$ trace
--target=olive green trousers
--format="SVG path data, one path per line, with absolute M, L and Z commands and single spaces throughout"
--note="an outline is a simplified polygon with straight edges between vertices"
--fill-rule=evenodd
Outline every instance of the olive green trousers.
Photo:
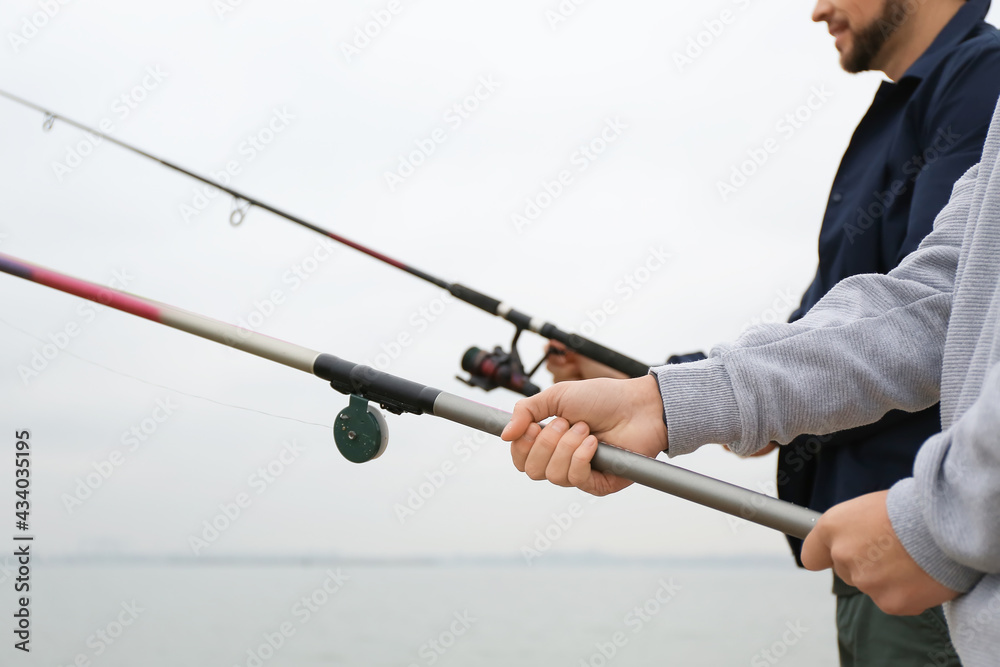
M 834 592 L 837 596 L 837 613 L 838 641 L 841 667 L 960 667 L 961 663 L 951 643 L 947 626 L 941 607 L 932 608 L 917 616 L 891 616 L 881 611 L 869 597 L 835 577 Z

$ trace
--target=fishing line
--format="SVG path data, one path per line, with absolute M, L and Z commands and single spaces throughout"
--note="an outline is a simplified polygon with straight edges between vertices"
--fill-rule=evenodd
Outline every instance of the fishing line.
M 188 397 L 212 403 L 221 406 L 283 420 L 295 422 L 306 425 L 329 428 L 327 424 L 311 422 L 293 417 L 271 413 L 266 411 L 228 403 L 204 396 L 156 383 L 151 381 L 113 368 L 96 361 L 86 358 L 67 349 L 63 348 L 60 352 L 87 364 L 100 368 L 110 373 L 124 377 L 144 384 L 162 389 Z M 0 323 L 20 333 L 41 343 L 46 344 L 45 340 L 27 331 L 0 318 Z
M 328 354 L 257 333 L 172 306 L 76 278 L 0 253 L 0 271 L 222 344 L 314 375 L 328 382 L 337 391 L 350 396 L 349 406 L 338 413 L 333 426 L 334 441 L 342 454 L 351 462 L 362 463 L 378 458 L 388 447 L 388 431 L 384 418 L 371 402 L 394 414 L 428 414 L 499 437 L 511 417 L 510 413 Z M 803 539 L 821 516 L 817 512 L 605 443 L 599 443 L 591 467 Z

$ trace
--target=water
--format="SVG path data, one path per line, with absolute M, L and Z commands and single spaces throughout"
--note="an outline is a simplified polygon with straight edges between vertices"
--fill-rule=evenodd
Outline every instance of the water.
M 341 665 L 377 667 L 556 665 L 616 666 L 675 665 L 686 667 L 777 664 L 821 667 L 837 665 L 829 575 L 800 572 L 779 561 L 736 568 L 715 563 L 582 565 L 549 564 L 531 568 L 515 564 L 414 565 L 332 564 L 316 565 L 37 565 L 32 573 L 34 587 L 32 652 L 29 657 L 6 646 L 0 649 L 0 665 L 135 667 L 179 666 L 262 667 Z M 13 594 L 5 581 L 0 608 L 9 609 Z

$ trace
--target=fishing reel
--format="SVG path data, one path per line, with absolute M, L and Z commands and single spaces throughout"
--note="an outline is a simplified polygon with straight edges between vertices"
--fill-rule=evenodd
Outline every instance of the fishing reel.
M 354 463 L 363 463 L 376 459 L 386 450 L 388 442 L 388 428 L 384 417 L 379 410 L 371 405 L 368 400 L 360 396 L 351 394 L 349 406 L 340 412 L 333 427 L 335 444 L 345 458 Z
M 531 376 L 537 371 L 548 356 L 547 353 L 530 371 L 526 373 L 516 346 L 522 329 L 518 328 L 512 340 L 510 353 L 497 346 L 491 353 L 476 347 L 469 348 L 463 356 L 461 364 L 462 369 L 470 374 L 468 378 L 456 377 L 466 384 L 488 391 L 501 387 L 508 389 L 526 396 L 531 396 L 541 392 L 540 388 L 530 381 Z

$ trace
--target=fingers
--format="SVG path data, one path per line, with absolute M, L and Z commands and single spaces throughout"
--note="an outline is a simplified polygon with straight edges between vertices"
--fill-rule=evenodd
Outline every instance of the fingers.
M 765 456 L 773 451 L 779 447 L 778 442 L 771 441 L 761 449 L 749 455 L 749 457 L 761 457 Z
M 576 362 L 577 371 L 582 379 L 608 378 L 619 379 L 629 379 L 628 375 L 624 373 L 604 364 L 586 357 L 579 355 Z
M 598 441 L 596 436 L 588 435 L 581 444 L 572 454 L 567 480 L 569 485 L 588 490 L 592 487 L 593 472 L 591 466 L 591 461 L 597 449 Z
M 511 453 L 513 462 L 517 470 L 524 473 L 526 459 L 535 440 L 541 431 L 541 427 L 538 424 L 532 423 L 521 437 L 515 440 L 511 444 Z
M 549 349 L 558 349 L 563 350 L 558 354 L 548 353 L 546 361 L 546 368 L 553 376 L 553 382 L 557 383 L 561 382 L 578 380 L 583 379 L 580 369 L 578 355 L 561 347 L 558 348 L 554 347 L 558 343 L 551 343 Z
M 870 596 L 879 608 L 891 615 L 914 615 L 958 596 L 958 592 L 950 589 L 935 580 L 915 562 L 900 542 L 891 523 L 886 504 L 887 490 L 864 495 L 831 508 L 822 516 L 804 544 L 802 555 L 803 565 L 812 570 L 832 567 L 845 582 L 858 588 Z
M 533 480 L 546 480 L 563 487 L 577 486 L 587 491 L 592 476 L 590 462 L 596 450 L 597 438 L 591 435 L 587 423 L 579 422 L 571 427 L 565 419 L 557 418 L 545 427 L 529 428 L 525 435 L 512 443 L 512 455 L 516 467 Z
M 822 516 L 804 542 L 801 555 L 801 559 L 804 567 L 809 570 L 817 571 L 831 568 L 834 564 L 830 545 L 826 522 Z
M 852 562 L 851 558 L 845 558 L 845 554 L 850 550 L 852 541 L 849 534 L 845 540 L 844 523 L 841 519 L 842 510 L 836 505 L 821 516 L 803 544 L 801 558 L 803 565 L 806 569 L 815 571 L 831 569 L 848 585 L 855 586 L 854 573 L 851 566 Z
M 578 422 L 565 432 L 558 442 L 545 468 L 545 478 L 557 485 L 567 487 L 576 485 L 571 481 L 571 465 L 580 446 L 590 434 L 589 426 L 583 422 Z
M 560 392 L 559 387 L 551 387 L 544 391 L 529 398 L 520 400 L 515 404 L 511 420 L 504 429 L 500 436 L 502 440 L 511 442 L 523 436 L 531 424 L 539 422 L 553 415 Z
M 552 455 L 561 439 L 570 429 L 568 421 L 562 418 L 556 418 L 543 428 L 530 449 L 525 465 L 524 471 L 532 480 L 541 480 L 546 478 L 545 472 Z

